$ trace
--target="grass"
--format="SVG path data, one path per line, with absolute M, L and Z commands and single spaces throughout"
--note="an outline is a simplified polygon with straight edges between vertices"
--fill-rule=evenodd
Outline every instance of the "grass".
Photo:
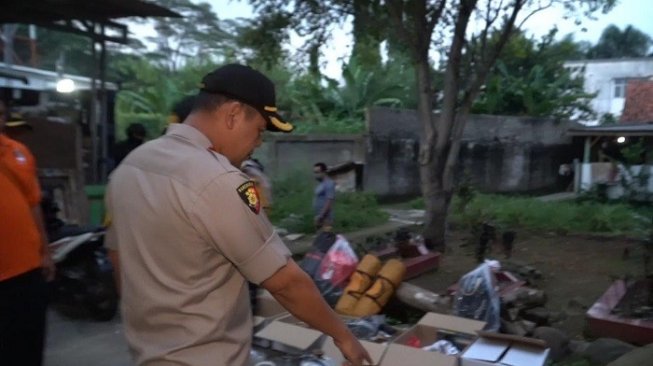
M 459 198 L 454 197 L 451 207 L 451 217 L 453 222 L 467 226 L 485 221 L 489 221 L 504 227 L 528 229 L 540 231 L 551 231 L 562 234 L 567 233 L 607 233 L 640 237 L 649 230 L 653 209 L 646 206 L 636 207 L 623 203 L 603 203 L 587 201 L 579 202 L 573 201 L 551 202 L 543 202 L 533 198 L 477 194 L 463 211 Z M 419 199 L 410 202 L 409 206 L 413 208 L 424 208 L 423 200 Z
M 273 205 L 270 217 L 273 224 L 296 233 L 307 233 L 314 232 L 313 220 L 314 216 L 312 208 L 313 190 L 316 183 L 311 176 L 304 173 L 296 173 L 275 181 L 273 187 Z M 337 193 L 334 209 L 334 228 L 336 232 L 349 232 L 368 227 L 381 224 L 387 221 L 389 215 L 381 210 L 375 196 L 369 193 L 352 192 L 350 193 Z

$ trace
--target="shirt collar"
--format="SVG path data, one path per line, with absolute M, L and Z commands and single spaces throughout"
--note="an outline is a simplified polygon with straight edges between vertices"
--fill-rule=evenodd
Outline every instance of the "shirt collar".
M 201 147 L 208 150 L 212 145 L 210 141 L 204 134 L 194 127 L 181 123 L 177 123 L 175 124 L 171 124 L 168 128 L 166 135 L 175 136 L 182 138 L 189 141 L 193 144 Z

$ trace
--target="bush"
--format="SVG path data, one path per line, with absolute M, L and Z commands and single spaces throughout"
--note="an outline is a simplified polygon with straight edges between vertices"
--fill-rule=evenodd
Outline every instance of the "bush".
M 300 172 L 294 174 L 290 174 L 286 177 L 275 181 L 273 188 L 274 194 L 272 211 L 269 218 L 275 225 L 293 232 L 309 233 L 314 231 L 312 203 L 314 184 L 314 179 L 308 174 Z M 353 192 L 349 193 L 337 193 L 334 211 L 334 229 L 338 232 L 347 232 L 383 223 L 388 220 L 388 215 L 381 210 L 374 195 L 360 192 Z
M 543 202 L 534 198 L 479 194 L 472 199 L 464 210 L 460 210 L 459 197 L 454 197 L 451 207 L 451 213 L 452 221 L 468 228 L 486 221 L 491 221 L 501 227 L 519 228 L 544 231 L 552 231 L 563 234 L 571 232 L 578 233 L 598 233 L 627 234 L 633 236 L 639 236 L 645 230 L 647 217 L 651 217 L 652 211 L 647 207 L 637 208 L 624 203 L 612 204 L 588 201 Z M 411 201 L 410 206 L 414 208 L 424 208 L 423 199 Z

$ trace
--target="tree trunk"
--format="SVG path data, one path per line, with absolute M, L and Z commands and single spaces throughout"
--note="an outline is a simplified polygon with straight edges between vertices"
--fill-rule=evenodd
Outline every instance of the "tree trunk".
M 433 250 L 444 251 L 447 215 L 451 194 L 443 190 L 441 169 L 444 165 L 443 154 L 437 154 L 435 147 L 436 135 L 435 123 L 431 107 L 433 94 L 431 84 L 430 66 L 426 57 L 423 62 L 418 61 L 415 66 L 419 91 L 418 108 L 419 116 L 423 130 L 420 146 L 420 180 L 422 193 L 426 208 L 425 226 L 423 234 L 426 246 Z
M 449 314 L 451 307 L 451 298 L 447 296 L 442 296 L 433 292 L 406 282 L 403 282 L 396 292 L 397 299 L 403 303 L 420 310 L 428 312 L 432 312 L 444 314 Z

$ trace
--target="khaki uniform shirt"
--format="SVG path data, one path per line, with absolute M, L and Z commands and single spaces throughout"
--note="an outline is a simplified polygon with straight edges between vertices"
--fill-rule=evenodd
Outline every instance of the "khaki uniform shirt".
M 191 125 L 170 125 L 167 135 L 143 145 L 130 154 L 111 176 L 107 194 L 107 207 L 113 221 L 107 233 L 107 247 L 118 250 L 121 264 L 122 309 L 126 338 L 138 365 L 190 365 L 194 366 L 245 365 L 249 355 L 252 325 L 246 280 L 258 284 L 270 277 L 287 263 L 290 253 L 262 211 L 252 183 L 223 156 L 210 150 L 210 141 Z

